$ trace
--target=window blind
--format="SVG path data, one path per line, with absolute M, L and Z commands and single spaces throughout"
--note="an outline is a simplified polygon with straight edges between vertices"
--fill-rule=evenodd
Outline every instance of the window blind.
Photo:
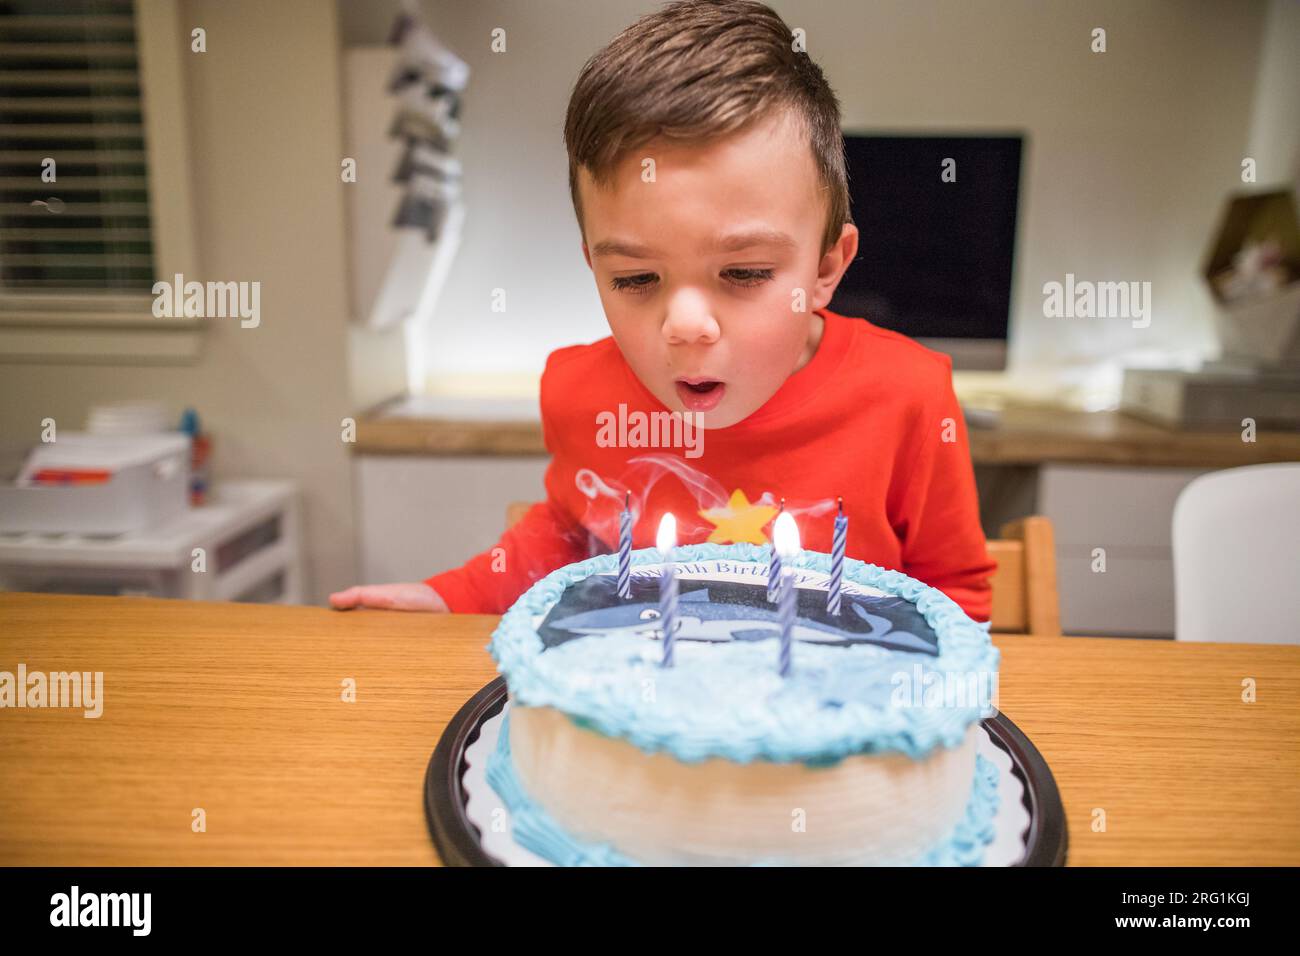
M 147 293 L 155 279 L 149 208 L 148 179 L 133 0 L 0 0 L 0 294 L 115 292 Z M 54 160 L 55 182 L 42 181 L 46 160 Z

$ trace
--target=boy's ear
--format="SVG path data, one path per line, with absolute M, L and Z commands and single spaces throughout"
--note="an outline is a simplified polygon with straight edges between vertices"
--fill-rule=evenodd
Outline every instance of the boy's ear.
M 825 253 L 820 262 L 817 282 L 810 311 L 815 311 L 829 304 L 838 285 L 847 269 L 855 259 L 858 247 L 859 233 L 857 227 L 851 223 L 845 223 L 842 227 L 841 235 L 837 242 Z

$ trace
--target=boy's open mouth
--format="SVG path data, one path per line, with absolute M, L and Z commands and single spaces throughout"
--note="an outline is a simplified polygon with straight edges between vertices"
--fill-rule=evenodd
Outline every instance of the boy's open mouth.
M 679 378 L 675 383 L 677 393 L 684 406 L 689 410 L 699 412 L 710 411 L 718 405 L 725 391 L 725 383 L 718 380 L 703 378 Z

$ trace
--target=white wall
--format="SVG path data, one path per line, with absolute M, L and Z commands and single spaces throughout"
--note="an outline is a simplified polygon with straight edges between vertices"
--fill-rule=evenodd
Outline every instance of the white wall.
M 1264 42 L 1260 59 L 1247 155 L 1258 160 L 1260 182 L 1284 185 L 1300 190 L 1300 0 L 1271 0 L 1266 17 Z
M 335 7 L 314 0 L 188 0 L 180 5 L 184 31 L 200 25 L 207 30 L 207 53 L 185 53 L 185 102 L 192 142 L 191 161 L 199 258 L 205 280 L 261 281 L 261 324 L 244 330 L 236 320 L 210 320 L 199 360 L 187 365 L 145 366 L 23 362 L 0 364 L 0 435 L 8 445 L 39 442 L 41 417 L 53 416 L 61 427 L 79 431 L 91 404 L 132 399 L 157 399 L 177 410 L 193 404 L 214 436 L 214 477 L 279 477 L 297 479 L 302 489 L 308 592 L 315 601 L 355 580 L 354 520 L 348 447 L 340 439 L 340 421 L 357 410 L 349 389 L 346 265 L 342 186 L 339 175 L 342 130 L 339 106 L 339 38 Z M 152 195 L 151 202 L 168 202 L 166 195 Z
M 1139 351 L 1213 352 L 1209 299 L 1197 273 L 1226 195 L 1240 187 L 1239 164 L 1249 148 L 1277 158 L 1264 169 L 1294 168 L 1297 88 L 1295 1 L 1222 3 L 1215 0 L 986 0 L 776 1 L 773 5 L 791 25 L 806 29 L 809 47 L 841 98 L 846 128 L 896 130 L 1024 130 L 1028 136 L 1013 310 L 1013 366 L 1020 370 L 1077 366 Z M 607 334 L 568 198 L 562 127 L 569 91 L 583 62 L 619 30 L 659 4 L 644 2 L 425 2 L 430 25 L 472 67 L 460 152 L 465 164 L 469 216 L 464 241 L 435 317 L 429 364 L 434 373 L 539 371 L 550 349 Z M 1134 329 L 1129 321 L 1044 319 L 1041 286 L 1069 272 L 1080 279 L 1152 281 L 1155 313 L 1149 329 Z M 381 41 L 397 4 L 359 5 L 343 0 L 343 27 L 346 42 Z M 1108 53 L 1090 53 L 1090 31 L 1099 25 L 1108 32 Z M 490 312 L 489 295 L 496 286 L 507 289 L 509 312 Z M 507 29 L 507 53 L 489 51 L 490 30 Z M 1269 61 L 1260 59 L 1267 17 Z

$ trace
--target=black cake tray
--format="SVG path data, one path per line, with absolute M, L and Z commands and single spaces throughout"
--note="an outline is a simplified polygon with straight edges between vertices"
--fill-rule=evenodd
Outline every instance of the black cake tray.
M 503 866 L 482 848 L 480 832 L 466 816 L 467 796 L 462 785 L 468 747 L 477 739 L 484 723 L 501 711 L 508 697 L 505 679 L 500 676 L 483 687 L 461 707 L 443 733 L 426 769 L 424 792 L 426 816 L 434 844 L 445 866 Z M 1067 825 L 1059 792 L 1049 767 L 1034 745 L 1006 715 L 1001 712 L 981 722 L 995 744 L 1009 755 L 1013 772 L 1024 785 L 1023 802 L 1031 821 L 1023 838 L 1027 849 L 1018 866 L 1064 866 L 1066 859 L 1068 839 Z

